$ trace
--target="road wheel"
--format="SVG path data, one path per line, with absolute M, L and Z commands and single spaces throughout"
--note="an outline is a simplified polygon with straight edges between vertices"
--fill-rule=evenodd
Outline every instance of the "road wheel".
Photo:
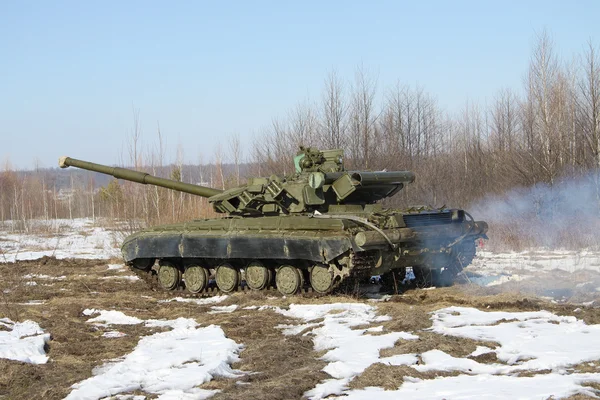
M 215 276 L 216 283 L 218 287 L 222 292 L 229 293 L 235 291 L 239 285 L 240 281 L 240 275 L 238 270 L 237 270 L 231 265 L 227 263 L 223 263 L 216 269 Z
M 254 290 L 262 290 L 266 288 L 270 282 L 271 273 L 269 269 L 262 264 L 261 262 L 257 261 L 253 261 L 245 268 L 245 279 L 248 286 L 249 287 Z
M 283 265 L 277 270 L 276 277 L 276 285 L 279 292 L 285 295 L 292 295 L 297 293 L 301 288 L 303 284 L 303 280 L 302 273 L 296 267 L 289 265 Z
M 185 284 L 187 290 L 192 293 L 198 293 L 204 290 L 208 287 L 210 273 L 209 273 L 208 269 L 198 265 L 191 265 L 186 268 L 183 277 Z
M 160 286 L 164 289 L 169 290 L 173 290 L 180 286 L 182 277 L 181 270 L 174 264 L 168 261 L 161 261 L 159 266 L 158 273 L 158 281 Z
M 329 267 L 321 264 L 318 264 L 313 266 L 310 273 L 310 281 L 312 288 L 316 291 L 320 293 L 326 293 L 330 291 L 333 286 L 334 280 L 334 276 L 332 271 L 330 271 Z

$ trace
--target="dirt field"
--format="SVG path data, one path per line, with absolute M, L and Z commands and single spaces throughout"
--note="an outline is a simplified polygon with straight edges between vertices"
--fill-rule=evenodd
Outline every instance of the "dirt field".
M 483 343 L 455 337 L 438 335 L 421 331 L 431 325 L 429 312 L 450 306 L 471 306 L 483 310 L 527 311 L 548 310 L 560 315 L 575 315 L 589 324 L 600 324 L 600 307 L 553 303 L 520 293 L 497 293 L 497 289 L 465 284 L 443 289 L 427 290 L 412 290 L 383 302 L 372 303 L 367 300 L 350 296 L 304 297 L 284 298 L 275 294 L 239 293 L 232 295 L 218 306 L 239 305 L 235 313 L 208 314 L 212 306 L 180 302 L 158 302 L 175 297 L 170 293 L 150 291 L 142 281 L 132 281 L 122 277 L 130 275 L 127 271 L 109 270 L 104 260 L 60 260 L 46 258 L 39 260 L 0 264 L 0 317 L 8 317 L 14 321 L 33 320 L 52 336 L 47 352 L 51 360 L 46 364 L 36 365 L 0 359 L 0 399 L 63 399 L 71 390 L 71 385 L 90 377 L 93 369 L 108 360 L 123 356 L 132 351 L 141 336 L 146 336 L 160 330 L 139 325 L 124 325 L 116 328 L 127 335 L 121 338 L 109 339 L 102 337 L 103 331 L 115 329 L 98 327 L 86 322 L 89 317 L 83 315 L 83 310 L 89 308 L 120 311 L 139 318 L 172 319 L 179 317 L 194 318 L 203 325 L 218 324 L 228 337 L 244 345 L 240 362 L 232 366 L 237 369 L 250 372 L 237 379 L 217 378 L 200 387 L 221 390 L 213 399 L 297 399 L 329 376 L 320 370 L 327 364 L 314 349 L 311 337 L 300 335 L 284 336 L 277 325 L 288 323 L 290 319 L 278 313 L 253 309 L 242 311 L 241 307 L 266 305 L 286 307 L 291 303 L 367 302 L 378 307 L 378 313 L 392 316 L 391 320 L 382 323 L 384 330 L 415 332 L 421 338 L 416 341 L 405 341 L 393 348 L 382 351 L 382 356 L 439 349 L 458 357 L 464 357 Z M 426 378 L 453 374 L 449 373 L 420 373 L 410 367 L 374 364 L 350 384 L 352 388 L 379 386 L 389 389 L 397 388 L 407 376 Z M 578 372 L 590 372 L 590 366 L 583 365 L 573 368 Z M 478 362 L 496 362 L 482 358 Z M 572 398 L 587 398 L 578 394 Z

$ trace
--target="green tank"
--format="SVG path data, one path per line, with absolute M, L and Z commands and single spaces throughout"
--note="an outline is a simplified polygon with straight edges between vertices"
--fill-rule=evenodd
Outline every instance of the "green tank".
M 343 282 L 366 280 L 373 276 L 381 276 L 384 283 L 396 289 L 404 278 L 407 267 L 411 267 L 419 286 L 450 286 L 459 272 L 470 263 L 475 255 L 477 239 L 486 237 L 487 223 L 475 220 L 464 210 L 442 208 L 418 207 L 401 210 L 382 207 L 381 201 L 394 195 L 415 179 L 414 173 L 407 171 L 350 171 L 343 168 L 343 150 L 322 150 L 301 147 L 294 159 L 295 174 L 287 177 L 277 176 L 250 178 L 246 184 L 225 191 L 156 177 L 143 172 L 102 165 L 65 157 L 60 157 L 59 166 L 63 168 L 72 166 L 143 184 L 151 184 L 208 198 L 215 211 L 223 214 L 223 218 L 205 219 L 147 228 L 126 238 L 122 246 L 123 259 L 133 270 L 167 290 L 185 289 L 194 294 L 235 291 L 244 288 L 263 290 L 275 287 L 284 295 L 293 295 L 305 289 L 327 294 Z

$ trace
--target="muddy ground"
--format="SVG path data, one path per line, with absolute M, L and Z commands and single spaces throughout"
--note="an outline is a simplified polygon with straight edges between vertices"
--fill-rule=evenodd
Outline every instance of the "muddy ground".
M 115 339 L 103 338 L 102 333 L 115 328 L 100 328 L 87 323 L 82 310 L 89 308 L 121 311 L 129 315 L 147 319 L 186 317 L 195 319 L 203 325 L 219 324 L 228 337 L 245 346 L 239 363 L 233 365 L 236 369 L 252 372 L 238 379 L 216 379 L 200 387 L 223 390 L 212 399 L 297 399 L 329 375 L 321 371 L 325 364 L 314 350 L 311 338 L 306 336 L 284 336 L 276 326 L 291 322 L 284 316 L 271 311 L 243 310 L 222 314 L 207 314 L 211 306 L 177 302 L 162 303 L 158 301 L 171 298 L 174 294 L 149 290 L 143 282 L 117 278 L 103 279 L 131 274 L 107 269 L 107 260 L 60 260 L 45 258 L 40 260 L 0 264 L 0 317 L 7 317 L 15 321 L 32 320 L 53 336 L 47 352 L 51 359 L 47 364 L 35 365 L 0 359 L 0 399 L 62 399 L 70 392 L 70 386 L 91 376 L 93 368 L 132 351 L 140 338 L 158 330 L 138 325 L 124 325 L 116 328 L 128 336 Z M 584 306 L 571 303 L 556 303 L 537 297 L 534 290 L 523 290 L 521 285 L 502 293 L 498 287 L 484 288 L 466 282 L 449 288 L 429 290 L 413 289 L 391 297 L 389 301 L 376 303 L 380 314 L 393 316 L 390 321 L 383 323 L 385 330 L 416 332 L 421 338 L 417 341 L 404 341 L 396 347 L 382 351 L 383 356 L 439 349 L 455 356 L 465 356 L 483 343 L 459 338 L 430 334 L 421 330 L 430 327 L 429 312 L 452 305 L 470 306 L 485 310 L 528 311 L 545 309 L 561 315 L 574 315 L 590 324 L 600 324 L 600 305 L 597 301 Z M 370 301 L 354 294 L 318 297 L 311 295 L 284 298 L 277 294 L 235 293 L 219 305 L 257 306 L 268 305 L 284 307 L 294 303 L 362 302 Z M 437 374 L 424 375 L 409 367 L 375 364 L 352 382 L 351 387 L 380 386 L 391 389 L 399 387 L 406 376 L 431 378 Z M 25 278 L 26 274 L 40 274 L 66 278 L 52 279 Z M 43 304 L 25 304 L 32 301 L 43 301 Z M 477 360 L 483 362 L 495 362 L 495 360 Z M 579 395 L 573 399 L 587 398 Z M 574 369 L 585 371 L 584 367 Z

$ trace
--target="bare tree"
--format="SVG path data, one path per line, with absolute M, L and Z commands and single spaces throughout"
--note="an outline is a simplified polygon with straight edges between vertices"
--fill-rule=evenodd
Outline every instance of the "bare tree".
M 590 40 L 584 57 L 583 66 L 584 73 L 579 83 L 578 110 L 578 126 L 584 136 L 591 155 L 587 164 L 591 167 L 596 169 L 595 175 L 595 182 L 597 198 L 600 203 L 600 61 L 597 50 Z
M 355 157 L 360 159 L 361 163 L 368 169 L 370 165 L 371 155 L 371 151 L 374 150 L 373 141 L 375 140 L 377 115 L 375 109 L 374 101 L 377 87 L 377 81 L 370 76 L 363 66 L 360 66 L 355 73 L 355 79 L 352 91 L 352 102 L 350 108 L 350 135 L 351 147 Z
M 219 142 L 216 146 L 214 153 L 215 167 L 218 181 L 217 184 L 219 186 L 225 191 L 225 181 L 223 169 L 223 152 L 221 143 Z
M 235 169 L 235 173 L 236 185 L 240 186 L 240 174 L 241 152 L 241 145 L 239 133 L 235 133 L 229 137 L 229 150 L 234 163 Z
M 330 72 L 325 82 L 325 88 L 322 96 L 321 115 L 321 125 L 325 136 L 323 142 L 328 148 L 341 148 L 343 145 L 346 127 L 346 120 L 347 106 L 344 97 L 343 85 L 335 70 Z
M 317 134 L 318 132 L 318 124 L 315 113 L 308 102 L 298 103 L 297 105 L 292 111 L 289 118 L 289 131 L 290 137 L 287 139 L 291 148 L 301 145 L 308 146 L 320 146 L 320 139 Z
M 557 175 L 560 164 L 559 159 L 562 153 L 559 143 L 559 104 L 564 99 L 559 98 L 558 84 L 560 76 L 560 68 L 558 59 L 554 52 L 552 41 L 546 30 L 539 35 L 537 43 L 533 51 L 527 78 L 527 100 L 531 118 L 525 126 L 531 129 L 528 132 L 527 149 L 529 156 L 535 162 L 536 178 L 552 185 Z

